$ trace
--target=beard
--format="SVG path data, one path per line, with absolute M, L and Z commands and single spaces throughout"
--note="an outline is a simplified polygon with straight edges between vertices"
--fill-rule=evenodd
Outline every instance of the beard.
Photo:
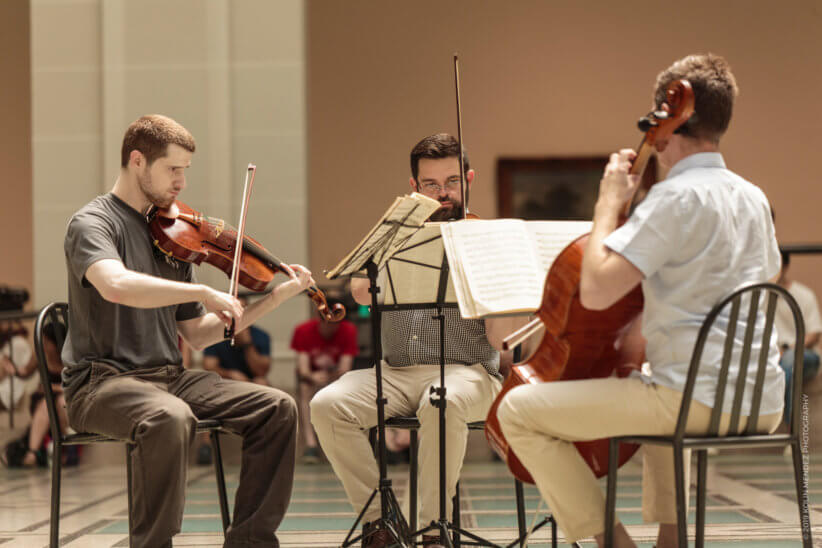
M 457 204 L 453 202 L 449 202 L 449 207 L 442 207 L 434 212 L 429 218 L 428 220 L 434 222 L 439 222 L 453 220 L 458 220 L 464 218 L 464 209 L 461 203 Z
M 452 200 L 447 200 L 448 206 L 444 207 L 441 205 L 440 209 L 436 210 L 427 220 L 431 222 L 440 222 L 454 220 L 460 220 L 464 218 L 465 209 L 462 202 L 456 202 Z M 467 204 L 469 197 L 469 190 L 466 185 L 465 192 L 465 200 Z M 417 192 L 420 192 L 420 187 L 417 183 Z
M 147 167 L 143 173 L 137 173 L 137 181 L 140 189 L 146 198 L 155 206 L 162 209 L 168 209 L 175 201 L 174 197 L 166 197 L 155 191 L 152 187 L 152 177 Z

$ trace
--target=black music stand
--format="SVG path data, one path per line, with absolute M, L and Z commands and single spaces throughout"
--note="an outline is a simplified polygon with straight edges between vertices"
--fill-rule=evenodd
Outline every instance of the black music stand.
M 445 378 L 445 321 L 444 308 L 457 308 L 455 293 L 449 285 L 449 265 L 442 243 L 439 227 L 435 223 L 423 227 L 404 237 L 392 254 L 385 256 L 384 265 L 386 292 L 384 301 L 381 305 L 376 297 L 379 291 L 377 283 L 379 269 L 372 259 L 366 263 L 372 301 L 372 330 L 377 387 L 378 433 L 378 457 L 380 472 L 379 484 L 360 513 L 342 546 L 351 546 L 359 537 L 351 539 L 366 509 L 372 502 L 377 493 L 381 494 L 382 518 L 397 546 L 414 545 L 413 538 L 436 529 L 443 544 L 452 548 L 451 535 L 463 535 L 472 540 L 464 544 L 496 547 L 500 546 L 454 525 L 446 515 L 446 481 L 445 466 L 446 446 L 445 425 L 447 404 Z M 431 388 L 431 401 L 439 410 L 439 474 L 440 514 L 437 520 L 417 531 L 410 531 L 396 501 L 387 472 L 384 437 L 385 431 L 384 399 L 382 393 L 382 380 L 381 315 L 383 311 L 435 309 L 434 319 L 440 322 L 440 386 Z M 403 289 L 410 288 L 417 290 L 421 287 L 436 289 L 436 299 L 420 298 L 420 290 L 403 296 Z M 433 294 L 428 288 L 427 295 Z M 409 225 L 401 223 L 397 227 Z
M 374 490 L 356 519 L 341 547 L 348 547 L 359 541 L 362 535 L 351 538 L 360 523 L 365 512 L 379 492 L 380 497 L 382 522 L 389 532 L 396 546 L 406 548 L 408 541 L 411 537 L 409 528 L 392 488 L 392 482 L 387 476 L 387 460 L 385 440 L 385 414 L 384 407 L 387 402 L 383 395 L 382 386 L 381 314 L 378 299 L 379 288 L 377 284 L 378 267 L 370 258 L 365 265 L 370 283 L 369 288 L 372 304 L 371 322 L 372 326 L 372 341 L 377 393 L 376 401 L 378 424 L 378 443 L 377 458 L 379 470 L 378 487 Z
M 461 544 L 497 547 L 501 546 L 453 525 L 446 517 L 445 438 L 446 389 L 444 376 L 445 366 L 445 320 L 444 309 L 457 307 L 455 293 L 449 275 L 450 270 L 438 224 L 424 222 L 441 204 L 417 193 L 397 199 L 361 242 L 333 269 L 326 274 L 329 279 L 353 275 L 365 269 L 369 278 L 372 310 L 372 340 L 377 388 L 378 448 L 379 479 L 378 484 L 352 526 L 342 545 L 347 548 L 360 540 L 361 535 L 352 538 L 365 512 L 377 494 L 381 494 L 381 517 L 392 537 L 395 546 L 414 546 L 414 537 L 433 530 L 439 531 L 441 540 L 449 548 L 453 546 L 449 533 L 454 533 L 455 541 L 461 534 L 472 540 Z M 431 402 L 439 408 L 440 442 L 440 517 L 418 531 L 411 532 L 401 512 L 387 475 L 385 439 L 385 400 L 382 389 L 381 313 L 386 310 L 435 309 L 436 315 L 432 317 L 440 322 L 440 388 L 432 387 Z M 379 304 L 377 278 L 381 269 L 385 271 L 385 296 L 383 304 Z M 517 538 L 510 546 L 521 544 L 523 538 Z M 405 294 L 408 287 L 422 290 Z M 549 521 L 544 519 L 535 530 Z M 430 288 L 436 288 L 435 297 Z
M 377 393 L 376 403 L 378 420 L 378 447 L 377 456 L 379 471 L 379 480 L 377 486 L 358 515 L 342 544 L 343 548 L 351 546 L 361 539 L 362 535 L 354 535 L 366 510 L 372 503 L 378 493 L 380 497 L 382 522 L 389 532 L 395 547 L 407 548 L 412 541 L 412 535 L 392 488 L 392 482 L 387 476 L 387 466 L 385 440 L 385 416 L 384 407 L 387 400 L 383 397 L 382 384 L 381 308 L 378 298 L 379 290 L 377 283 L 379 270 L 397 250 L 416 234 L 433 211 L 439 208 L 439 202 L 420 195 L 413 194 L 397 199 L 379 221 L 353 251 L 346 256 L 333 270 L 326 274 L 329 279 L 353 274 L 365 268 L 370 282 L 369 290 L 372 306 L 372 341 Z

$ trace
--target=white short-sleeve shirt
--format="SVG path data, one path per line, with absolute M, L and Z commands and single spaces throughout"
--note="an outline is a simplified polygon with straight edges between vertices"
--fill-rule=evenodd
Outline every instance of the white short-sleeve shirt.
M 647 340 L 646 354 L 652 369 L 652 381 L 677 390 L 683 390 L 694 344 L 701 324 L 713 306 L 726 295 L 746 283 L 767 281 L 779 272 L 780 258 L 768 200 L 760 189 L 727 169 L 720 153 L 697 153 L 682 159 L 670 171 L 666 179 L 654 185 L 626 223 L 604 239 L 605 245 L 623 256 L 641 271 L 644 277 L 642 286 L 645 302 L 643 316 L 643 334 Z M 723 330 L 709 337 L 704 350 L 693 398 L 709 406 L 714 405 L 715 385 L 725 336 Z M 767 350 L 769 355 L 760 414 L 778 413 L 783 407 L 784 375 L 778 364 L 778 350 L 775 333 Z M 748 415 L 756 365 L 749 366 L 742 413 Z M 731 361 L 729 388 L 734 386 L 738 371 L 738 358 Z M 721 329 L 727 324 L 727 313 L 714 324 Z M 736 330 L 736 346 L 741 348 L 743 331 Z M 760 319 L 755 341 L 760 341 L 764 320 Z M 723 411 L 729 411 L 732 403 L 726 394 Z M 759 343 L 755 342 L 753 358 L 759 357 Z

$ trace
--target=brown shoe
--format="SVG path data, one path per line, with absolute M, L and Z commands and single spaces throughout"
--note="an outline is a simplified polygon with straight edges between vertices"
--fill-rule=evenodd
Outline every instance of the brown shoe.
M 439 534 L 429 535 L 425 533 L 422 537 L 423 546 L 430 548 L 442 548 L 446 546 L 441 543 Z
M 362 548 L 384 548 L 395 544 L 391 532 L 386 528 L 381 519 L 364 524 L 362 536 Z

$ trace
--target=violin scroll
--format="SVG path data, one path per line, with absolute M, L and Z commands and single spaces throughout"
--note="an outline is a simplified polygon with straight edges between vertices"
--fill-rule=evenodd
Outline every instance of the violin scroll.
M 666 91 L 666 99 L 657 109 L 642 117 L 637 124 L 640 130 L 645 133 L 629 172 L 631 175 L 640 175 L 640 183 L 631 199 L 627 202 L 620 214 L 620 221 L 624 222 L 628 217 L 632 208 L 642 201 L 652 185 L 656 183 L 656 167 L 657 163 L 655 153 L 662 152 L 666 147 L 668 140 L 694 113 L 694 93 L 691 85 L 687 80 L 679 79 L 670 83 Z
M 313 286 L 307 290 L 308 295 L 316 306 L 319 314 L 328 322 L 339 322 L 345 317 L 346 313 L 345 307 L 339 303 L 335 303 L 333 306 L 329 307 L 325 296 L 320 290 L 315 288 Z
M 670 83 L 666 91 L 666 99 L 658 108 L 640 119 L 637 124 L 639 128 L 645 135 L 637 153 L 637 157 L 634 162 L 631 169 L 631 174 L 642 174 L 653 151 L 662 152 L 668 140 L 678 128 L 687 122 L 694 112 L 694 93 L 691 85 L 687 80 L 679 79 Z

